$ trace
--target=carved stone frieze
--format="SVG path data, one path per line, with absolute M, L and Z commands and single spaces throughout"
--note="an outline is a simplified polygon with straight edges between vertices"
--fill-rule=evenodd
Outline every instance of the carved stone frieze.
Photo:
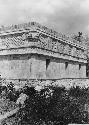
M 81 49 L 77 49 L 76 47 L 73 47 L 67 44 L 63 43 L 60 41 L 55 40 L 49 37 L 44 37 L 46 38 L 43 37 L 39 37 L 40 41 L 39 40 L 37 46 L 39 46 L 41 48 L 48 49 L 46 50 L 51 50 L 55 52 L 61 53 L 69 55 L 80 58 L 84 58 L 84 57 L 83 53 Z
M 40 33 L 34 32 L 29 32 L 22 34 L 22 36 L 21 36 L 23 40 L 28 40 L 30 43 L 30 39 L 31 40 L 35 41 L 33 40 L 37 41 L 35 40 L 39 39 Z
M 71 52 L 71 56 L 74 56 L 75 54 L 76 48 L 74 47 L 72 47 Z
M 86 58 L 86 54 L 84 54 L 84 51 L 79 48 L 73 46 L 69 44 L 53 38 L 38 32 L 32 31 L 30 32 L 21 33 L 17 34 L 4 36 L 0 38 L 0 49 L 3 48 L 1 49 L 6 49 L 22 47 L 34 46 L 40 48 L 52 51 L 58 53 L 60 53 L 68 55 L 75 57 L 82 58 Z M 63 40 L 64 38 L 66 36 L 63 36 Z M 56 35 L 56 32 L 55 33 Z
M 57 50 L 58 46 L 57 48 L 58 44 L 58 41 L 54 41 L 53 43 L 52 41 L 53 45 L 52 49 L 54 52 L 58 52 L 58 48 Z
M 69 45 L 65 45 L 64 48 L 64 53 L 69 55 L 69 47 L 70 49 Z

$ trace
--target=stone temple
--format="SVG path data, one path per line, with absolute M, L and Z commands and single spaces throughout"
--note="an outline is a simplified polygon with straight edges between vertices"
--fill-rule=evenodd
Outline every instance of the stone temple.
M 51 79 L 70 78 L 86 78 L 86 68 L 87 60 L 86 49 L 85 45 L 77 40 L 74 39 L 66 36 L 53 30 L 34 22 L 29 22 L 31 23 L 26 23 L 22 24 L 14 25 L 7 27 L 2 27 L 0 30 L 0 74 L 2 78 L 13 79 Z

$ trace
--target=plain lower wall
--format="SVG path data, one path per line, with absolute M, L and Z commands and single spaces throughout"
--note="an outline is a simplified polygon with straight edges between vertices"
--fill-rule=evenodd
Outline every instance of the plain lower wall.
M 51 59 L 50 65 L 49 66 L 46 72 L 47 73 L 47 77 L 50 78 L 55 78 L 53 79 L 57 78 L 55 79 L 62 78 L 86 78 L 86 64 L 75 62 L 66 60 L 58 59 Z M 68 65 L 66 69 L 65 64 L 65 63 L 68 62 Z M 81 64 L 81 68 L 79 70 L 79 64 Z
M 47 56 L 37 55 L 27 54 L 29 55 L 17 55 L 19 56 L 15 55 L 11 56 L 12 55 L 4 56 L 0 56 L 0 71 L 1 77 L 11 79 L 32 79 L 36 78 L 41 79 L 41 78 L 43 79 L 48 78 L 46 79 L 51 79 L 68 78 L 85 78 L 86 76 L 86 64 L 81 63 L 81 68 L 79 71 L 79 63 L 77 62 L 69 61 L 69 62 L 66 60 L 59 59 L 46 57 Z M 47 68 L 46 70 L 46 59 L 50 58 L 50 62 Z M 65 70 L 65 62 L 68 62 L 68 66 Z

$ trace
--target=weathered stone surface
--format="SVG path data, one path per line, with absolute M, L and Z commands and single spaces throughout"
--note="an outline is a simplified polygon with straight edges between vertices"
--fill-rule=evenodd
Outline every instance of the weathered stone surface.
M 21 25 L 17 25 L 10 27 L 2 27 L 5 29 L 1 29 L 0 42 L 0 49 L 7 49 L 23 47 L 33 46 L 38 47 L 45 49 L 50 50 L 54 52 L 61 53 L 80 58 L 86 59 L 86 55 L 84 55 L 84 52 L 86 48 L 79 43 L 80 42 L 74 43 L 72 39 L 70 40 L 72 41 L 67 41 L 71 39 L 70 38 L 64 35 L 60 34 L 59 34 L 56 32 L 45 27 L 33 22 L 34 23 L 30 23 Z
M 86 65 L 82 63 L 81 64 L 81 68 L 79 71 L 79 63 L 77 62 L 70 61 L 68 62 L 68 66 L 66 70 L 65 68 L 65 64 L 66 60 L 62 59 L 58 59 L 50 57 L 50 62 L 47 69 L 46 68 L 46 58 L 48 57 L 44 56 L 35 54 L 32 55 L 27 54 L 23 55 L 17 55 L 19 56 L 15 55 L 10 56 L 8 55 L 9 56 L 0 57 L 0 73 L 3 78 L 21 79 L 25 78 L 26 79 L 34 78 L 32 79 L 43 79 L 47 78 L 51 79 L 55 78 L 53 79 L 66 78 L 85 78 L 86 76 Z
M 1 77 L 7 78 L 22 79 L 22 78 L 29 79 L 31 78 L 36 79 L 44 79 L 48 78 L 50 79 L 55 78 L 53 79 L 64 78 L 77 78 L 86 77 L 86 66 L 87 60 L 86 47 L 77 41 L 66 36 L 62 34 L 60 34 L 37 23 L 33 22 L 29 23 L 17 25 L 16 25 L 9 27 L 2 27 L 2 29 L 0 29 L 0 71 Z M 47 68 L 46 64 L 47 65 L 46 63 L 47 59 L 50 59 L 50 62 Z M 66 68 L 65 63 L 68 62 L 68 67 Z M 81 68 L 79 70 L 79 64 L 81 64 Z

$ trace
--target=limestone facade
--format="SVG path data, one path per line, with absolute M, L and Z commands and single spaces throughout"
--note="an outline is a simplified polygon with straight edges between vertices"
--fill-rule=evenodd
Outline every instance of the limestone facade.
M 86 47 L 80 42 L 63 35 L 45 27 L 40 25 L 40 24 L 34 22 L 30 22 L 32 23 L 21 24 L 8 27 L 4 27 L 0 29 L 0 73 L 3 78 L 21 79 L 25 78 L 26 79 L 50 79 L 69 78 L 86 78 L 86 66 L 87 60 L 86 51 Z

